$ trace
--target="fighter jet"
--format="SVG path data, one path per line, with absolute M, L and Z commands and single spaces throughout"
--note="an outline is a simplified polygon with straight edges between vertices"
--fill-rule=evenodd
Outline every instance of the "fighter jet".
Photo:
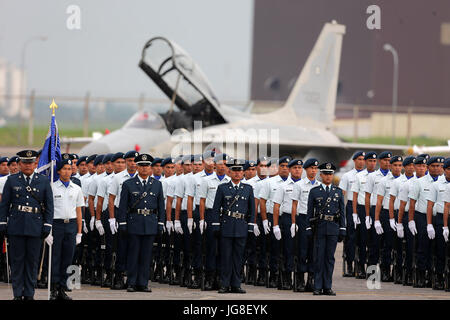
M 260 114 L 250 113 L 248 109 L 243 111 L 221 104 L 215 95 L 204 73 L 187 52 L 174 42 L 163 37 L 152 38 L 144 46 L 139 66 L 163 92 L 170 100 L 170 110 L 164 114 L 157 114 L 149 110 L 134 115 L 123 128 L 87 145 L 81 150 L 80 154 L 112 152 L 127 150 L 139 145 L 142 151 L 152 152 L 161 155 L 173 155 L 183 153 L 187 145 L 197 153 L 209 149 L 223 150 L 237 158 L 238 144 L 245 145 L 245 157 L 249 157 L 264 150 L 272 152 L 275 146 L 279 154 L 303 157 L 315 157 L 320 160 L 337 161 L 350 158 L 356 150 L 379 150 L 404 151 L 408 146 L 400 146 L 350 143 L 342 142 L 331 130 L 335 114 L 335 108 L 342 42 L 346 27 L 333 21 L 324 25 L 314 46 L 284 106 L 276 111 Z M 225 151 L 224 140 L 236 142 L 230 152 L 230 144 Z M 194 128 L 195 124 L 201 124 L 201 129 Z

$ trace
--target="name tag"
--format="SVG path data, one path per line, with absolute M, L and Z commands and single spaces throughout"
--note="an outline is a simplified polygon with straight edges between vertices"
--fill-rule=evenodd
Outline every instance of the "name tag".
M 209 187 L 210 190 L 212 190 L 216 189 L 216 187 Z
M 309 193 L 309 191 L 304 191 L 301 193 Z
M 290 193 L 294 190 L 292 189 L 286 189 L 286 191 L 285 189 L 286 193 Z
M 55 195 L 54 198 L 62 198 L 62 195 Z
M 225 200 L 226 198 L 227 200 L 231 198 L 231 196 L 225 196 Z
M 139 192 L 132 192 L 132 195 L 135 196 L 139 195 Z

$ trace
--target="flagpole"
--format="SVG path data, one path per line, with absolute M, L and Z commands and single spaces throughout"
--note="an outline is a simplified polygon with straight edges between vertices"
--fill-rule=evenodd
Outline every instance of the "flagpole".
M 51 269 L 52 263 L 51 265 L 52 259 L 52 245 L 50 245 L 49 248 L 49 252 L 48 273 L 48 300 L 50 300 L 51 288 Z M 56 160 L 51 159 L 50 178 L 50 183 L 51 187 L 53 187 L 54 169 L 54 165 L 55 167 Z M 52 109 L 52 118 L 55 117 L 55 110 L 57 107 L 53 98 L 51 105 L 50 104 L 50 109 Z M 55 142 L 54 148 L 58 147 L 57 146 L 57 140 L 55 136 Z M 50 235 L 52 235 L 52 228 L 50 231 Z

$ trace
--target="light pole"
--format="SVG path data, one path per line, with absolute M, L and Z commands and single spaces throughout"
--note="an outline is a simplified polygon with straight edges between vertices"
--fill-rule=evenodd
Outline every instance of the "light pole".
M 25 66 L 26 50 L 30 43 L 37 40 L 42 41 L 46 41 L 48 38 L 45 36 L 35 36 L 26 40 L 22 48 L 21 57 L 21 64 L 20 68 L 21 70 L 20 85 L 21 95 L 20 99 L 18 117 L 19 115 L 18 138 L 18 144 L 20 145 L 21 141 L 22 129 L 22 112 L 24 108 L 26 99 L 26 91 L 24 87 L 24 82 L 25 82 L 24 78 L 25 72 Z
M 384 44 L 383 49 L 392 53 L 393 57 L 394 68 L 393 71 L 393 88 L 392 109 L 392 144 L 395 144 L 395 120 L 397 111 L 398 95 L 398 69 L 399 61 L 397 52 L 389 43 L 385 43 L 387 44 Z

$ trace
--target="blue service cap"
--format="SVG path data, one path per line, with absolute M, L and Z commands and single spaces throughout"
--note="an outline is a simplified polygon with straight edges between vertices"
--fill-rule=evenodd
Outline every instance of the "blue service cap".
M 98 154 L 95 154 L 88 156 L 86 160 L 86 164 L 88 164 L 96 159 L 97 155 Z
M 329 162 L 327 162 L 319 165 L 318 168 L 322 173 L 335 173 L 333 172 L 337 169 L 336 168 L 333 163 Z
M 425 164 L 427 163 L 427 159 L 425 157 L 419 156 L 414 160 L 414 164 Z
M 449 166 L 450 168 L 450 158 L 446 158 L 444 162 L 444 169 L 448 168 Z
M 37 152 L 34 150 L 23 150 L 15 154 L 19 156 L 21 162 L 26 163 L 31 163 L 35 162 L 37 155 L 38 157 L 38 152 Z
M 170 157 L 168 157 L 164 159 L 161 163 L 161 164 L 163 167 L 168 164 L 174 164 L 174 162 L 172 158 Z
M 64 165 L 68 164 L 66 165 L 72 165 L 72 159 L 68 158 L 64 158 L 66 159 L 62 159 L 57 165 L 56 169 L 57 171 L 61 170 L 64 166 Z
M 9 158 L 7 157 L 0 157 L 0 163 L 7 162 L 8 163 L 9 162 Z
M 361 156 L 364 157 L 365 157 L 366 153 L 367 152 L 362 151 L 359 151 L 355 152 L 355 153 L 352 158 L 352 160 L 354 160 Z
M 239 171 L 244 170 L 244 168 L 245 160 L 241 159 L 236 159 L 232 158 L 228 160 L 226 165 L 231 169 L 229 170 L 235 171 Z
M 88 157 L 86 156 L 81 156 L 78 161 L 77 164 L 78 167 L 82 162 L 86 162 Z
M 284 156 L 280 158 L 279 157 L 278 163 L 279 165 L 283 163 L 285 163 L 289 164 L 289 163 L 292 159 L 292 158 L 288 156 Z
M 201 154 L 195 154 L 197 155 L 193 155 L 192 163 L 193 162 L 202 162 L 203 160 L 203 155 Z
M 74 153 L 72 153 L 71 156 L 72 156 L 72 160 L 78 160 L 79 158 L 78 154 Z
M 392 153 L 389 151 L 385 151 L 381 152 L 378 156 L 378 160 L 379 159 L 391 158 L 392 157 Z
M 440 164 L 444 162 L 444 158 L 439 156 L 432 156 L 434 157 L 430 157 L 427 161 L 427 165 L 430 165 L 434 163 L 438 163 Z
M 294 159 L 290 161 L 288 165 L 289 169 L 290 168 L 293 166 L 297 165 L 301 165 L 301 166 L 303 165 L 303 161 L 299 159 Z
M 125 152 L 124 159 L 133 158 L 134 158 L 138 157 L 139 153 L 137 151 L 133 150 L 130 151 L 129 150 L 126 154 Z
M 97 155 L 95 159 L 94 160 L 94 166 L 96 166 L 100 164 L 102 164 L 102 163 L 104 156 L 105 155 Z
M 228 157 L 225 153 L 216 153 L 214 157 L 214 162 L 216 163 L 220 161 L 227 161 Z
M 156 165 L 157 164 L 161 164 L 164 159 L 157 157 L 155 158 L 154 158 L 151 164 L 152 167 Z
M 402 162 L 403 160 L 404 159 L 400 156 L 393 156 L 392 158 L 391 156 L 390 163 L 391 164 L 393 164 L 395 162 Z
M 181 164 L 191 164 L 192 162 L 192 155 L 185 155 L 182 157 Z
M 426 159 L 427 161 L 430 157 L 430 155 L 425 153 L 419 155 L 416 157 L 422 157 Z
M 248 169 L 256 166 L 256 161 L 252 160 L 246 160 L 244 165 L 243 167 L 244 171 L 248 170 Z
M 214 158 L 214 157 L 216 153 L 213 151 L 207 151 L 205 152 L 204 152 L 202 156 L 203 156 L 203 160 L 205 160 L 209 158 Z
M 269 162 L 269 158 L 265 156 L 263 156 L 257 159 L 257 165 L 258 165 L 262 162 L 267 162 L 267 163 Z
M 277 165 L 278 163 L 278 158 L 270 158 L 267 164 L 269 167 L 273 165 Z
M 317 166 L 319 165 L 319 161 L 315 158 L 309 158 L 311 159 L 307 159 L 304 163 L 303 167 L 304 169 L 308 168 L 312 166 Z
M 377 156 L 376 152 L 372 151 L 369 151 L 368 153 L 367 151 L 364 157 L 364 160 L 372 159 L 376 159 L 377 157 Z
M 151 155 L 147 154 L 139 154 L 135 159 L 136 164 L 140 166 L 151 165 L 151 164 L 154 159 Z
M 107 153 L 109 154 L 104 155 L 102 162 L 104 164 L 106 164 L 108 162 L 113 161 L 111 160 L 113 155 L 112 153 Z
M 445 163 L 445 157 L 441 156 L 438 156 L 441 160 L 440 159 L 441 163 Z
M 116 152 L 118 153 L 113 154 L 111 158 L 111 161 L 114 162 L 119 159 L 123 159 L 124 157 L 124 153 L 120 152 Z
M 405 166 L 410 165 L 408 164 L 413 164 L 415 159 L 417 159 L 413 156 L 408 156 L 404 158 L 402 165 Z
M 19 158 L 18 156 L 14 156 L 10 158 L 9 157 L 8 166 L 10 166 L 13 162 L 17 162 L 15 163 L 19 162 Z
M 73 158 L 72 154 L 68 153 L 64 153 L 61 155 L 61 159 L 63 160 L 67 160 L 68 159 L 73 160 Z
M 177 157 L 173 159 L 173 161 L 175 164 L 182 161 L 183 157 L 183 155 L 181 155 L 177 156 Z

